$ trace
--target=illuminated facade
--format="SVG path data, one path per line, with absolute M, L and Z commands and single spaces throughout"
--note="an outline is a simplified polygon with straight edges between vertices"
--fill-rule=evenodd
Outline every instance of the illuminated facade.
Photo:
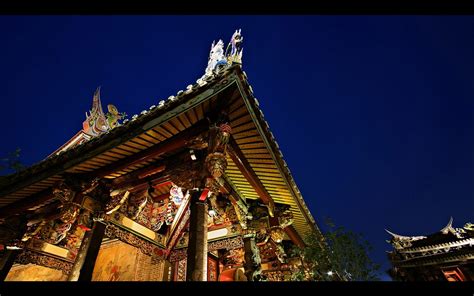
M 299 191 L 242 69 L 242 38 L 240 30 L 235 32 L 226 50 L 222 41 L 212 44 L 206 73 L 192 85 L 128 119 L 112 105 L 108 105 L 106 114 L 102 108 L 100 88 L 95 92 L 91 110 L 86 115 L 82 130 L 46 159 L 19 173 L 2 178 L 0 185 L 0 210 L 1 278 L 11 281 L 30 280 L 71 281 L 179 281 L 289 280 L 298 258 L 288 258 L 288 250 L 294 246 L 304 246 L 303 236 L 310 231 L 320 232 Z

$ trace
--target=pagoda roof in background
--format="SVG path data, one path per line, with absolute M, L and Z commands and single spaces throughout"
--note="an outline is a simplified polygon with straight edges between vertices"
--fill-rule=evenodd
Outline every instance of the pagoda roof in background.
M 400 267 L 414 267 L 422 265 L 429 265 L 470 260 L 474 260 L 474 224 L 470 223 L 466 223 L 462 228 L 457 228 L 453 227 L 453 218 L 451 218 L 446 226 L 439 231 L 426 236 L 404 236 L 396 234 L 387 230 L 391 236 L 391 240 L 386 242 L 390 242 L 395 249 L 389 253 L 389 257 L 393 263 Z

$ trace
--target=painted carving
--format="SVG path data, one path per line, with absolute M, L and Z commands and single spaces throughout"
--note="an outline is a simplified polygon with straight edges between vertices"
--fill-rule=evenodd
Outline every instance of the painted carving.
M 88 210 L 83 210 L 80 214 L 76 221 L 76 223 L 72 226 L 71 231 L 69 231 L 62 243 L 69 251 L 68 255 L 70 259 L 75 259 L 75 258 L 80 247 L 84 236 L 86 232 L 91 230 L 92 226 L 93 220 L 91 212 L 87 211 Z
M 105 114 L 103 111 L 101 102 L 100 97 L 100 86 L 94 93 L 92 109 L 88 115 L 86 111 L 86 119 L 83 123 L 83 132 L 89 135 L 94 137 L 102 134 L 106 132 L 119 125 L 118 120 L 124 119 L 126 115 L 125 113 L 119 113 L 116 107 L 112 105 L 108 105 L 109 113 Z
M 182 203 L 184 196 L 181 188 L 175 185 L 173 185 L 170 190 L 170 198 L 173 203 L 178 206 Z
M 158 232 L 165 223 L 166 214 L 168 206 L 168 199 L 157 202 L 147 203 L 143 211 L 139 215 L 136 220 L 136 222 L 156 232 Z
M 127 205 L 127 209 L 126 214 L 129 218 L 133 220 L 137 219 L 137 218 L 143 210 L 147 203 L 150 199 L 147 191 L 137 194 L 131 194 L 131 197 L 129 197 Z
M 208 276 L 207 280 L 210 281 L 217 281 L 218 263 L 215 259 L 208 257 L 208 262 L 207 267 L 208 271 L 207 276 Z
M 21 240 L 23 242 L 25 242 L 37 236 L 42 229 L 46 224 L 46 221 L 43 220 L 38 223 L 33 224 L 29 224 L 27 227 L 27 229 Z
M 191 149 L 200 150 L 204 149 L 208 147 L 208 142 L 202 137 L 204 136 L 199 135 L 194 138 L 187 143 L 188 144 L 187 146 Z
M 78 216 L 80 211 L 80 207 L 71 203 L 69 203 L 62 206 L 60 217 L 53 220 L 47 221 L 42 225 L 38 226 L 42 228 L 34 235 L 29 233 L 25 234 L 28 235 L 22 239 L 25 241 L 32 237 L 38 237 L 44 241 L 55 245 L 61 242 L 65 238 L 72 226 L 75 222 Z
M 177 186 L 183 189 L 190 189 L 197 188 L 201 187 L 202 171 L 202 164 L 198 161 L 190 161 L 190 159 L 182 161 L 182 164 L 170 170 L 169 174 L 173 183 Z
M 111 214 L 119 209 L 125 202 L 129 197 L 130 193 L 129 191 L 115 190 L 110 193 L 110 198 L 108 202 L 107 202 L 105 206 L 105 210 L 106 214 Z
M 205 75 L 209 76 L 212 75 L 215 70 L 219 70 L 219 67 L 223 67 L 227 65 L 227 61 L 224 54 L 224 41 L 220 40 L 216 43 L 213 41 L 211 48 L 209 56 L 208 65 L 205 71 Z
M 282 242 L 285 235 L 285 233 L 283 229 L 279 226 L 274 226 L 269 229 L 270 237 L 275 243 L 280 243 Z
M 234 198 L 232 195 L 229 195 L 229 199 L 234 209 L 234 211 L 240 224 L 243 229 L 247 229 L 247 220 L 248 210 L 247 206 L 243 204 L 243 202 L 239 199 Z
M 242 49 L 243 38 L 241 34 L 241 30 L 239 29 L 234 32 L 224 54 L 224 43 L 221 39 L 216 43 L 214 42 L 212 43 L 207 66 L 204 77 L 208 77 L 226 68 L 234 63 L 242 64 L 242 60 L 243 48 Z M 202 79 L 198 80 L 199 84 L 204 83 Z
M 242 266 L 245 260 L 245 252 L 243 248 L 239 248 L 237 249 L 232 249 L 225 252 L 223 256 L 223 262 L 225 266 Z
M 29 250 L 25 250 L 19 254 L 15 261 L 16 263 L 25 265 L 30 263 L 46 267 L 55 269 L 60 270 L 67 275 L 71 269 L 73 264 L 69 262 L 65 261 L 52 257 L 34 252 Z
M 178 281 L 186 281 L 186 272 L 187 260 L 181 260 L 177 263 L 176 264 L 176 271 L 175 280 Z
M 236 237 L 220 240 L 208 243 L 208 251 L 211 252 L 218 250 L 225 250 L 229 251 L 231 250 L 243 248 L 244 244 L 243 240 L 241 236 L 236 236 Z M 169 261 L 174 262 L 186 258 L 187 254 L 187 248 L 183 248 L 175 250 L 170 252 Z
M 286 263 L 287 261 L 288 256 L 283 247 L 282 243 L 278 243 L 274 242 L 275 244 L 275 253 L 277 257 L 278 260 L 282 263 Z
M 174 250 L 170 252 L 169 261 L 172 262 L 176 262 L 181 260 L 186 259 L 187 255 L 187 248 L 184 248 L 180 249 Z
M 242 248 L 245 245 L 241 236 L 237 236 L 239 237 L 229 238 L 212 242 L 208 244 L 208 250 L 209 252 L 221 249 L 231 250 L 232 249 Z
M 211 127 L 210 132 L 208 149 L 209 153 L 205 160 L 208 171 L 212 177 L 217 178 L 221 177 L 225 171 L 225 169 L 227 166 L 227 162 L 225 158 L 226 149 L 230 136 L 231 132 L 231 128 L 229 124 L 228 125 L 229 120 L 226 114 L 221 114 L 216 125 Z
M 469 223 L 469 222 L 465 224 L 463 228 L 468 231 L 474 231 L 474 225 L 473 223 Z
M 165 221 L 166 225 L 171 225 L 173 222 L 176 214 L 177 208 L 175 204 L 170 200 L 168 203 L 166 212 Z
M 168 242 L 168 251 L 172 250 L 171 249 L 175 244 L 175 243 L 177 240 L 181 235 L 183 231 L 183 230 L 188 222 L 191 213 L 189 207 L 184 214 L 183 218 L 179 222 L 179 224 L 174 232 L 172 236 Z
M 108 125 L 111 130 L 119 125 L 119 120 L 123 119 L 127 116 L 126 115 L 125 113 L 119 113 L 117 109 L 114 105 L 110 104 L 107 107 L 109 112 L 106 115 Z
M 166 254 L 165 250 L 129 232 L 111 224 L 106 226 L 105 235 L 110 238 L 116 238 L 141 250 L 145 254 L 155 257 L 161 258 L 165 258 Z
M 239 29 L 234 32 L 228 45 L 226 50 L 226 54 L 227 60 L 229 65 L 232 65 L 232 63 L 237 63 L 241 64 L 242 62 L 242 58 L 243 50 L 242 45 L 243 41 L 243 37 L 241 34 L 241 29 Z
M 212 210 L 212 215 L 209 215 L 208 223 L 208 227 L 211 229 L 217 227 L 221 227 L 224 225 L 229 226 L 235 223 L 239 223 L 239 219 L 237 215 L 234 207 L 230 201 L 223 195 L 214 195 L 214 194 L 209 197 L 210 207 L 208 208 Z
M 66 184 L 66 182 L 60 182 L 58 185 L 53 188 L 53 196 L 57 199 L 62 203 L 67 203 L 72 202 L 73 199 L 76 193 L 71 187 Z

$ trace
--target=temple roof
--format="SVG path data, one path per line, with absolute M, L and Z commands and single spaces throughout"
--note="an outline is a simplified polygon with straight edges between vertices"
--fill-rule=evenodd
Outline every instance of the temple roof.
M 51 189 L 57 182 L 64 179 L 64 173 L 93 174 L 103 173 L 120 160 L 164 143 L 169 139 L 185 131 L 203 119 L 206 113 L 218 104 L 228 104 L 233 137 L 248 163 L 275 202 L 290 205 L 295 220 L 294 225 L 300 236 L 311 230 L 319 231 L 315 221 L 308 209 L 279 148 L 250 85 L 246 74 L 241 68 L 242 51 L 234 46 L 226 58 L 232 62 L 222 68 L 220 50 L 215 50 L 216 45 L 220 48 L 223 44 L 219 43 L 212 46 L 206 74 L 184 90 L 163 100 L 116 126 L 102 131 L 91 138 L 50 157 L 18 173 L 4 177 L 0 182 L 0 217 L 8 215 L 12 208 L 21 208 L 26 211 L 35 209 L 52 202 Z M 242 175 L 234 162 L 229 156 L 226 176 L 244 197 L 256 200 L 259 196 Z M 114 179 L 166 157 L 166 155 L 158 155 L 152 159 L 138 163 L 133 166 L 106 173 L 103 178 Z
M 387 231 L 392 237 L 389 242 L 392 244 L 397 252 L 409 253 L 421 251 L 420 252 L 443 247 L 447 247 L 455 245 L 461 245 L 474 246 L 474 224 L 466 223 L 463 228 L 453 228 L 453 218 L 451 217 L 447 225 L 437 232 L 424 236 L 402 236 L 389 231 Z

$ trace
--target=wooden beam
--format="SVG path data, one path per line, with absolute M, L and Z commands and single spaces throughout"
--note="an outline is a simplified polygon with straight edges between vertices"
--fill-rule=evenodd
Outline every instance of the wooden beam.
M 302 238 L 299 235 L 293 226 L 294 225 L 291 225 L 286 227 L 285 226 L 284 230 L 288 236 L 293 242 L 296 245 L 301 248 L 304 248 L 306 245 Z
M 130 188 L 134 191 L 140 190 L 148 187 L 150 184 L 154 186 L 169 180 L 170 171 L 182 165 L 187 156 L 189 158 L 189 151 L 183 151 L 173 155 L 173 156 L 168 159 L 156 162 L 117 178 L 112 181 L 113 187 L 117 189 L 122 188 Z
M 52 189 L 48 188 L 23 199 L 12 203 L 0 208 L 0 218 L 4 218 L 20 213 L 24 212 L 29 209 L 42 203 L 47 201 L 52 198 Z
M 138 175 L 138 178 L 141 179 L 145 178 L 150 176 L 161 172 L 165 170 L 166 166 L 165 165 L 161 165 L 161 166 L 155 168 L 149 169 L 149 170 Z
M 240 171 L 254 189 L 259 196 L 262 201 L 266 204 L 273 203 L 273 199 L 266 190 L 264 186 L 261 182 L 256 174 L 253 170 L 242 152 L 233 138 L 232 136 L 229 141 L 229 145 L 227 147 L 227 151 L 229 155 Z
M 103 177 L 131 166 L 144 162 L 148 160 L 176 150 L 185 147 L 190 144 L 190 140 L 208 129 L 209 125 L 207 118 L 198 122 L 192 127 L 164 141 L 139 152 L 130 156 L 117 161 L 99 169 L 91 173 L 91 176 L 98 177 Z

